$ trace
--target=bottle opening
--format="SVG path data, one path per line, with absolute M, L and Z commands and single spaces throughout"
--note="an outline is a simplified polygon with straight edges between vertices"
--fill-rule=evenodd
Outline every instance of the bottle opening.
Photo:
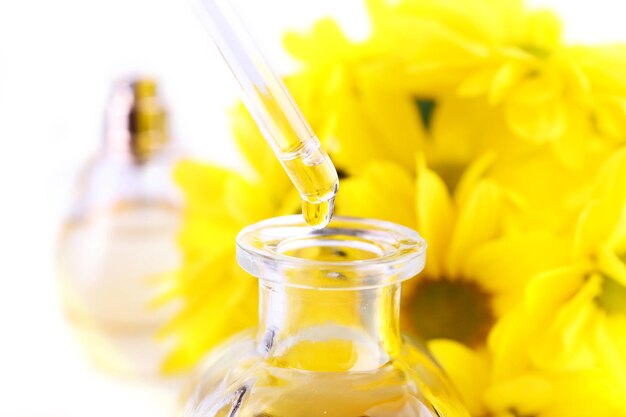
M 260 279 L 292 286 L 326 289 L 358 289 L 384 286 L 410 278 L 424 269 L 426 244 L 416 231 L 393 223 L 378 220 L 338 217 L 322 230 L 313 230 L 298 216 L 285 216 L 266 220 L 243 229 L 237 239 L 237 259 L 242 268 Z
M 288 239 L 278 245 L 277 250 L 278 253 L 297 259 L 340 262 L 343 261 L 353 261 L 373 259 L 384 255 L 384 249 L 372 242 L 354 236 L 342 235 L 336 235 L 332 236 L 311 236 Z

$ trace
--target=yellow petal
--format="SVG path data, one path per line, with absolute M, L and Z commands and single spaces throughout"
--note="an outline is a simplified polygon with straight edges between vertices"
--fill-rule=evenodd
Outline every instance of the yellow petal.
M 560 96 L 561 91 L 554 91 L 556 87 L 552 85 L 557 80 L 537 79 L 525 83 L 519 86 L 505 105 L 505 115 L 510 128 L 519 136 L 534 143 L 540 143 L 555 140 L 563 134 L 567 125 L 567 109 Z
M 184 307 L 174 320 L 161 330 L 161 337 L 175 335 L 178 344 L 163 364 L 163 372 L 171 373 L 189 369 L 210 349 L 232 334 L 254 325 L 257 321 L 257 281 L 239 269 L 235 262 L 234 251 L 201 267 L 192 275 L 185 275 L 189 281 L 186 286 L 187 294 Z
M 485 391 L 485 401 L 488 405 L 489 409 L 501 412 L 505 410 L 515 410 L 518 415 L 538 415 L 550 402 L 553 388 L 551 383 L 547 380 L 537 376 L 527 375 L 496 384 Z
M 594 98 L 595 100 L 593 107 L 595 108 L 594 114 L 597 124 L 597 128 L 604 134 L 617 141 L 621 141 L 626 133 L 626 98 L 621 95 L 608 93 L 596 94 Z
M 475 159 L 486 153 L 496 152 L 500 155 L 513 154 L 519 154 L 522 147 L 528 146 L 525 142 L 515 137 L 508 129 L 504 120 L 495 108 L 489 105 L 485 98 L 461 98 L 446 95 L 438 98 L 432 117 L 431 128 L 431 140 L 425 143 L 425 150 L 430 165 L 442 175 L 448 184 L 454 186 L 465 168 Z M 446 176 L 444 169 L 449 166 L 459 166 L 455 176 Z M 484 128 L 489 125 L 489 129 Z
M 395 161 L 393 155 L 397 155 L 399 148 L 395 147 L 397 142 L 385 143 L 373 124 L 360 97 L 356 95 L 353 86 L 355 82 L 354 74 L 343 68 L 336 68 L 325 86 L 325 97 L 320 105 L 327 105 L 327 113 L 318 131 L 321 140 L 326 144 L 334 163 L 351 173 L 358 173 L 371 163 L 388 158 L 391 162 Z M 406 141 L 406 137 L 398 140 Z
M 428 347 L 436 359 L 446 371 L 458 389 L 463 400 L 471 415 L 476 416 L 483 415 L 486 410 L 483 401 L 483 393 L 489 384 L 489 374 L 490 370 L 488 354 L 482 351 L 476 352 L 461 344 L 455 341 L 444 339 L 437 339 L 429 342 Z
M 590 191 L 594 180 L 588 173 L 598 169 L 597 161 L 591 161 L 582 167 L 575 167 L 564 165 L 561 159 L 557 157 L 555 153 L 545 148 L 536 149 L 519 152 L 515 155 L 503 155 L 494 162 L 489 171 L 489 176 L 503 186 L 506 190 L 514 192 L 525 201 L 525 206 L 516 215 L 516 221 L 520 223 L 519 230 L 549 229 L 557 231 L 570 230 L 580 212 L 581 207 L 588 203 Z
M 282 195 L 291 185 L 287 176 L 270 147 L 262 135 L 252 118 L 241 103 L 231 110 L 231 128 L 239 149 L 246 160 L 257 176 L 257 180 L 272 184 L 272 193 L 273 197 Z
M 235 221 L 240 225 L 246 225 L 271 217 L 274 213 L 276 209 L 276 202 L 273 198 L 270 184 L 253 184 L 240 177 L 231 177 L 226 184 L 225 194 L 223 202 L 216 201 L 215 204 L 223 204 Z
M 322 65 L 326 63 L 333 63 L 346 58 L 346 54 L 354 53 L 354 49 L 336 22 L 330 18 L 324 18 L 317 21 L 309 32 L 304 34 L 292 32 L 287 33 L 284 38 L 283 43 L 287 51 L 292 56 L 311 65 Z
M 426 273 L 432 276 L 441 276 L 444 270 L 443 259 L 448 244 L 454 220 L 451 198 L 444 182 L 435 172 L 427 168 L 423 158 L 419 158 L 417 164 L 417 170 L 415 204 L 417 219 L 417 230 L 426 240 L 429 246 L 428 253 L 428 261 L 425 268 Z
M 570 166 L 579 171 L 584 171 L 588 159 L 592 159 L 597 153 L 605 153 L 606 151 L 602 149 L 594 149 L 603 146 L 597 144 L 604 139 L 598 139 L 593 123 L 587 115 L 589 110 L 569 103 L 565 105 L 567 116 L 567 125 L 562 135 L 552 143 L 556 153 L 560 158 L 564 165 Z
M 337 195 L 336 210 L 338 214 L 381 219 L 391 221 L 411 227 L 415 225 L 414 181 L 411 175 L 396 164 L 380 162 L 369 165 L 361 175 L 351 176 L 341 182 L 341 188 Z
M 616 193 L 623 190 L 626 185 L 626 147 L 622 147 L 618 149 L 607 159 L 598 176 L 596 185 L 597 191 L 596 193 L 598 197 L 605 197 L 609 194 Z
M 553 369 L 557 370 L 570 369 L 583 369 L 593 367 L 594 363 L 594 353 L 590 350 L 589 337 L 597 311 L 594 301 L 601 291 L 601 281 L 600 277 L 592 275 L 574 296 L 560 307 L 554 316 L 544 323 L 542 330 L 537 334 L 538 341 L 530 347 L 530 354 L 533 361 L 540 369 Z
M 595 327 L 595 335 L 597 354 L 600 366 L 604 369 L 611 373 L 624 389 L 626 389 L 626 332 L 626 317 L 618 314 L 613 317 L 602 316 Z
M 565 52 L 571 60 L 577 63 L 585 74 L 594 90 L 601 93 L 610 92 L 614 94 L 626 95 L 626 81 L 622 75 L 626 69 L 626 46 L 621 44 L 610 44 L 601 46 L 573 46 L 568 48 Z
M 580 216 L 576 231 L 574 243 L 575 252 L 578 254 L 589 254 L 593 253 L 603 245 L 611 238 L 619 223 L 622 216 L 622 208 L 609 198 L 601 200 L 592 200 L 583 211 Z
M 534 324 L 529 317 L 523 306 L 518 306 L 506 313 L 501 319 L 497 321 L 489 335 L 488 342 L 489 349 L 492 353 L 492 358 L 493 378 L 494 382 L 505 381 L 518 376 L 532 370 L 532 365 L 528 356 L 527 351 L 528 345 L 532 343 L 532 337 L 535 331 Z
M 377 138 L 376 148 L 377 152 L 375 159 L 392 161 L 413 173 L 416 152 L 423 147 L 424 133 L 415 97 L 411 94 L 404 90 L 394 90 L 381 86 L 377 81 L 381 75 L 376 73 L 372 75 L 363 70 L 359 72 L 359 84 L 360 88 L 359 101 L 364 114 L 371 126 L 372 132 Z M 358 138 L 346 138 L 342 140 L 359 140 Z
M 543 231 L 524 235 L 506 237 L 486 243 L 468 252 L 467 259 L 462 268 L 462 275 L 474 278 L 481 287 L 493 295 L 492 304 L 497 315 L 500 316 L 523 300 L 523 287 L 539 273 L 559 267 L 569 258 L 569 247 L 566 242 Z M 520 262 L 520 256 L 523 252 L 525 261 Z
M 470 251 L 481 244 L 497 237 L 502 229 L 503 197 L 499 188 L 492 182 L 484 180 L 478 183 L 469 197 L 467 203 L 458 208 L 457 220 L 446 255 L 446 269 L 449 276 L 454 277 L 459 275 L 461 265 Z
M 187 209 L 194 211 L 203 211 L 210 210 L 212 214 L 218 214 L 219 211 L 226 211 L 211 203 L 222 198 L 225 192 L 225 185 L 228 178 L 238 175 L 229 170 L 211 165 L 190 160 L 184 160 L 176 165 L 173 176 L 176 182 L 181 188 L 187 201 Z
M 544 417 L 586 417 L 591 416 L 626 417 L 626 403 L 624 399 L 624 390 L 609 374 L 596 370 L 587 370 L 575 372 L 564 372 L 553 378 L 553 393 L 551 403 L 539 416 Z
M 584 265 L 577 265 L 559 268 L 542 273 L 535 277 L 528 285 L 525 290 L 526 303 L 529 310 L 535 312 L 538 322 L 551 318 L 557 308 L 574 296 L 584 281 L 585 274 L 589 269 Z
M 457 91 L 460 96 L 471 97 L 487 94 L 489 91 L 494 79 L 499 71 L 498 67 L 494 65 L 486 65 L 480 68 L 476 71 L 468 75 L 468 77 L 462 81 Z
M 623 286 L 626 286 L 626 263 L 613 251 L 606 246 L 602 246 L 596 251 L 597 261 L 600 269 L 604 274 Z
M 473 161 L 463 173 L 454 191 L 454 200 L 457 206 L 463 206 L 467 204 L 475 188 L 482 178 L 484 178 L 496 159 L 497 155 L 495 152 L 488 152 L 473 160 Z
M 506 63 L 499 68 L 492 81 L 489 91 L 489 102 L 493 105 L 500 103 L 509 93 L 513 87 L 517 85 L 520 81 L 530 70 L 526 62 L 511 61 Z
M 560 46 L 562 39 L 562 27 L 561 23 L 557 17 L 552 11 L 540 10 L 529 14 L 527 18 L 525 40 L 527 47 L 532 47 L 536 49 L 547 51 L 553 50 Z

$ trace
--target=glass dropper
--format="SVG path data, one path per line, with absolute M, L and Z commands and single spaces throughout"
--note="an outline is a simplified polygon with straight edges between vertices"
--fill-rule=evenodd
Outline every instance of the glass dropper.
M 302 198 L 302 210 L 305 221 L 314 228 L 324 228 L 332 217 L 335 197 L 338 187 L 338 178 L 336 169 L 286 88 L 252 38 L 228 0 L 197 0 L 202 20 L 242 89 L 244 103 Z

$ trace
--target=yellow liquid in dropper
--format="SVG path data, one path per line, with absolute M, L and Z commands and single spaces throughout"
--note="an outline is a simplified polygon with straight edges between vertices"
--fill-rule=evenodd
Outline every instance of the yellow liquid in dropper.
M 295 151 L 283 153 L 280 157 L 280 161 L 291 180 L 300 193 L 302 201 L 302 212 L 305 222 L 313 228 L 320 229 L 327 226 L 333 216 L 335 195 L 338 189 L 338 178 L 337 173 L 327 154 L 321 147 L 316 138 L 307 145 L 299 145 Z M 286 134 L 284 139 L 291 139 Z
M 326 227 L 332 218 L 334 207 L 334 197 L 330 199 L 322 202 L 313 203 L 306 200 L 302 200 L 302 212 L 305 222 L 310 226 L 316 229 L 320 229 Z

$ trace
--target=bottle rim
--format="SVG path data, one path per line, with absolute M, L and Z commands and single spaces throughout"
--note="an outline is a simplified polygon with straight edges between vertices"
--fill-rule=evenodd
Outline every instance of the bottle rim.
M 266 282 L 273 282 L 295 287 L 331 290 L 362 289 L 391 285 L 413 277 L 424 269 L 427 243 L 415 230 L 388 221 L 360 218 L 336 216 L 325 229 L 314 229 L 307 225 L 299 214 L 268 219 L 244 228 L 237 236 L 236 254 L 239 265 L 247 272 Z M 319 253 L 333 253 L 332 260 L 301 256 L 302 253 Z M 340 255 L 350 253 L 350 260 L 341 259 Z

